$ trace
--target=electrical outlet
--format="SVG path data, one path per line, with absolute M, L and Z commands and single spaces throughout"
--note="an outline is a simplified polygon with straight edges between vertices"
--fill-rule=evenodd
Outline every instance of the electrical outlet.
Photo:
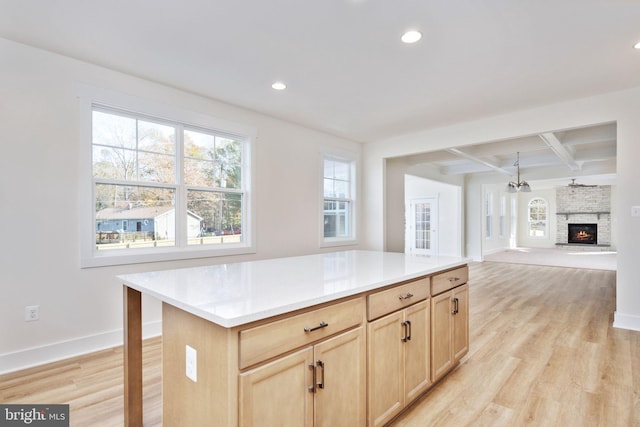
M 193 348 L 186 344 L 186 376 L 193 381 L 197 383 L 197 351 Z
M 31 306 L 26 306 L 25 309 L 25 321 L 35 321 L 39 320 L 39 305 L 33 305 Z

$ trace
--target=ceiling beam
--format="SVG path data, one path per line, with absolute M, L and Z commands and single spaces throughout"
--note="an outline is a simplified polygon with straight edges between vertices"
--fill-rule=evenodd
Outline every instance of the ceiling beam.
M 539 137 L 545 142 L 558 158 L 559 158 L 573 171 L 581 170 L 581 165 L 575 159 L 572 152 L 568 148 L 564 146 L 554 133 L 550 132 L 539 134 Z
M 502 173 L 509 176 L 513 175 L 513 172 L 505 169 L 496 164 L 477 157 L 473 155 L 467 153 L 455 148 L 451 148 L 446 150 L 448 152 L 457 156 L 462 157 L 466 159 L 483 165 L 498 172 Z

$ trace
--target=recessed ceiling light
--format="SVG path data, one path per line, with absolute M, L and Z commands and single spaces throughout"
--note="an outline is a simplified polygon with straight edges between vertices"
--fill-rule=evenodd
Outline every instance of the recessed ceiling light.
M 285 83 L 279 81 L 272 83 L 272 88 L 276 90 L 283 90 L 287 87 Z
M 409 30 L 402 35 L 401 39 L 404 43 L 408 43 L 408 44 L 417 42 L 418 41 L 422 38 L 422 33 L 416 30 Z
M 640 41 L 636 43 L 635 43 L 633 47 L 636 49 L 640 49 Z

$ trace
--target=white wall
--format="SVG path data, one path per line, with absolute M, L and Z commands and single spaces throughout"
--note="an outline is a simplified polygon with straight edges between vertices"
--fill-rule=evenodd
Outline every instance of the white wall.
M 386 188 L 381 192 L 378 186 L 384 184 L 385 174 L 384 165 L 385 159 L 453 147 L 458 147 L 550 131 L 575 128 L 602 123 L 617 122 L 617 183 L 615 205 L 617 216 L 616 230 L 624 230 L 624 238 L 617 238 L 617 304 L 614 325 L 621 327 L 640 330 L 640 265 L 637 261 L 640 256 L 640 250 L 633 245 L 640 239 L 640 218 L 630 217 L 631 206 L 640 206 L 640 195 L 636 185 L 640 180 L 640 169 L 636 166 L 640 155 L 640 88 L 628 90 L 568 101 L 421 132 L 400 137 L 368 144 L 364 153 L 365 177 L 364 187 L 367 212 L 376 213 L 366 219 L 366 244 L 368 248 L 381 249 L 385 247 L 385 219 L 386 197 L 395 189 Z M 465 191 L 465 233 L 467 256 L 481 255 L 482 247 L 480 232 L 481 184 L 470 181 Z M 544 177 L 526 176 L 530 182 Z
M 409 205 L 410 201 L 415 199 L 431 197 L 437 200 L 437 223 L 435 228 L 437 235 L 437 240 L 436 255 L 447 256 L 462 256 L 462 230 L 461 187 L 406 174 L 404 186 L 405 192 L 405 223 L 408 223 Z M 405 248 L 410 237 L 407 234 L 407 230 L 405 230 Z
M 0 219 L 3 250 L 0 259 L 0 373 L 121 343 L 122 331 L 122 288 L 114 278 L 115 274 L 262 258 L 266 258 L 319 252 L 320 189 L 320 152 L 326 149 L 346 150 L 360 156 L 362 145 L 212 100 L 8 41 L 0 38 L 0 128 L 2 132 L 2 151 L 0 155 Z M 89 85 L 246 125 L 257 130 L 257 141 L 255 145 L 256 173 L 257 251 L 256 255 L 87 269 L 80 269 L 79 201 L 80 175 L 80 144 L 90 143 L 79 139 L 78 84 Z M 145 331 L 147 335 L 159 332 L 160 306 L 157 301 L 145 298 L 143 304 Z M 40 321 L 24 322 L 24 308 L 28 305 L 40 305 Z M 28 226 L 8 226 L 21 223 Z
M 433 181 L 434 185 L 433 192 L 447 192 L 443 207 L 439 209 L 444 212 L 456 209 L 461 212 L 464 208 L 460 201 L 460 193 L 456 196 L 449 193 L 452 187 L 461 188 L 464 183 L 463 176 L 449 177 L 441 175 L 438 171 L 419 165 L 413 165 L 400 158 L 382 159 L 380 163 L 384 171 L 383 182 L 372 181 L 367 173 L 363 175 L 366 203 L 367 190 L 379 197 L 386 193 L 383 217 L 381 210 L 367 211 L 368 224 L 378 221 L 383 221 L 383 228 L 386 236 L 384 246 L 376 247 L 374 242 L 366 240 L 365 246 L 370 244 L 372 248 L 394 252 L 403 252 L 405 247 L 405 204 L 407 196 L 405 192 L 405 176 L 410 175 Z M 462 237 L 462 222 L 458 227 L 447 223 L 447 219 L 441 219 L 445 223 L 439 224 L 439 228 L 444 227 L 444 234 L 455 240 L 455 244 L 450 242 L 441 247 L 441 254 L 451 255 L 461 253 Z M 458 197 L 457 207 L 448 199 Z M 457 216 L 454 221 L 462 221 L 462 216 Z M 365 171 L 369 171 L 372 165 L 365 167 Z

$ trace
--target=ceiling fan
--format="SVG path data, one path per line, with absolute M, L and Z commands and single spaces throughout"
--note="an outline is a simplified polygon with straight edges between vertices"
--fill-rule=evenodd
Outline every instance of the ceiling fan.
M 574 188 L 581 187 L 597 187 L 597 185 L 590 185 L 578 183 L 574 182 L 577 180 L 574 178 L 572 180 L 571 178 L 571 183 L 568 184 L 568 187 Z

